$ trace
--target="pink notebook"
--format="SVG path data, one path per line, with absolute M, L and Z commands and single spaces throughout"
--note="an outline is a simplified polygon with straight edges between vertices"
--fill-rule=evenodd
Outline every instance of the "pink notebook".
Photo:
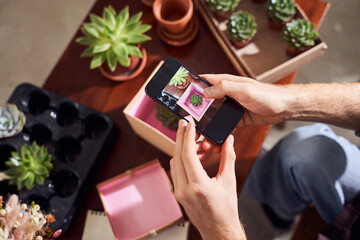
M 98 191 L 112 227 L 114 234 L 117 239 L 134 239 L 146 236 L 155 232 L 174 223 L 182 218 L 182 214 L 179 206 L 170 188 L 170 182 L 159 162 L 155 160 L 125 173 L 115 177 L 97 185 Z

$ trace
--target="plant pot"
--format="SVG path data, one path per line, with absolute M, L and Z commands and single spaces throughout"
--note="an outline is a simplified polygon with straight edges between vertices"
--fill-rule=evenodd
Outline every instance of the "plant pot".
M 161 26 L 167 31 L 171 34 L 179 34 L 184 32 L 193 16 L 193 4 L 192 0 L 155 0 L 153 7 L 153 12 L 156 19 Z
M 276 22 L 272 21 L 269 17 L 268 19 L 268 22 L 271 29 L 274 30 L 278 31 L 282 30 L 283 27 L 293 19 L 293 16 L 291 16 L 288 21 L 282 22 Z
M 251 42 L 254 37 L 251 38 L 243 42 L 239 41 L 235 41 L 231 40 L 231 42 L 236 46 L 234 47 L 241 48 L 245 46 Z
M 232 12 L 230 11 L 224 12 L 214 11 L 214 14 L 217 19 L 221 20 L 225 20 L 229 18 Z
M 153 6 L 154 0 L 141 0 L 142 3 L 146 6 L 151 8 Z
M 294 57 L 302 53 L 311 48 L 310 46 L 303 49 L 296 49 L 289 47 L 291 46 L 285 45 L 285 49 L 287 53 L 290 57 Z
M 175 86 L 180 89 L 185 89 L 189 84 L 189 80 L 186 79 L 188 78 L 184 78 L 185 80 L 186 81 L 181 83 L 183 84 L 177 85 Z
M 131 79 L 139 75 L 145 67 L 147 59 L 147 54 L 145 48 L 141 47 L 140 47 L 143 57 L 140 59 L 141 58 L 130 56 L 131 62 L 129 67 L 123 67 L 118 64 L 117 65 L 115 71 L 113 72 L 110 70 L 106 62 L 99 67 L 101 74 L 105 77 L 111 80 L 116 81 L 126 81 Z
M 267 1 L 268 0 L 251 0 L 255 3 L 263 3 Z

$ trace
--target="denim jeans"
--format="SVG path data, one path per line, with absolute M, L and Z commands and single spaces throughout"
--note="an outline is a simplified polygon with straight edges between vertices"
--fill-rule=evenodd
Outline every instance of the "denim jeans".
M 262 157 L 256 160 L 246 182 L 245 186 L 250 195 L 262 203 L 270 206 L 277 215 L 285 220 L 291 220 L 305 209 L 310 203 L 314 203 L 316 208 L 323 220 L 329 223 L 333 220 L 342 209 L 360 190 L 360 152 L 359 148 L 342 137 L 335 135 L 333 131 L 326 125 L 317 123 L 312 125 L 298 128 L 278 142 L 273 148 Z

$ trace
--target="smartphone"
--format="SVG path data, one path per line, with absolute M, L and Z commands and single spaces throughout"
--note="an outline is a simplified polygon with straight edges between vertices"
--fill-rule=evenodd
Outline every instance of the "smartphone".
M 146 86 L 145 89 L 146 94 L 173 113 L 178 117 L 194 123 L 199 132 L 215 144 L 222 144 L 237 125 L 243 116 L 244 112 L 243 107 L 234 100 L 227 96 L 217 99 L 206 98 L 203 93 L 204 89 L 212 85 L 193 72 L 174 58 L 169 58 L 163 64 Z

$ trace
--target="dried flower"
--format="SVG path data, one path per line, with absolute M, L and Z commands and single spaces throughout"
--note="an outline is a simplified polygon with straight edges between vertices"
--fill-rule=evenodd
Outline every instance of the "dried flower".
M 43 237 L 42 236 L 38 236 L 37 235 L 36 240 L 43 240 Z
M 58 230 L 54 232 L 53 237 L 53 238 L 57 238 L 61 235 L 62 231 L 62 229 L 58 229 Z
M 46 221 L 50 223 L 52 223 L 56 221 L 54 216 L 52 214 L 48 214 L 47 216 L 46 214 Z
M 40 209 L 40 206 L 36 204 L 34 207 L 34 209 L 37 213 Z
M 25 211 L 27 209 L 27 205 L 25 204 L 21 204 L 21 210 Z
M 6 210 L 5 209 L 1 209 L 0 212 L 0 216 L 3 217 L 6 215 Z

